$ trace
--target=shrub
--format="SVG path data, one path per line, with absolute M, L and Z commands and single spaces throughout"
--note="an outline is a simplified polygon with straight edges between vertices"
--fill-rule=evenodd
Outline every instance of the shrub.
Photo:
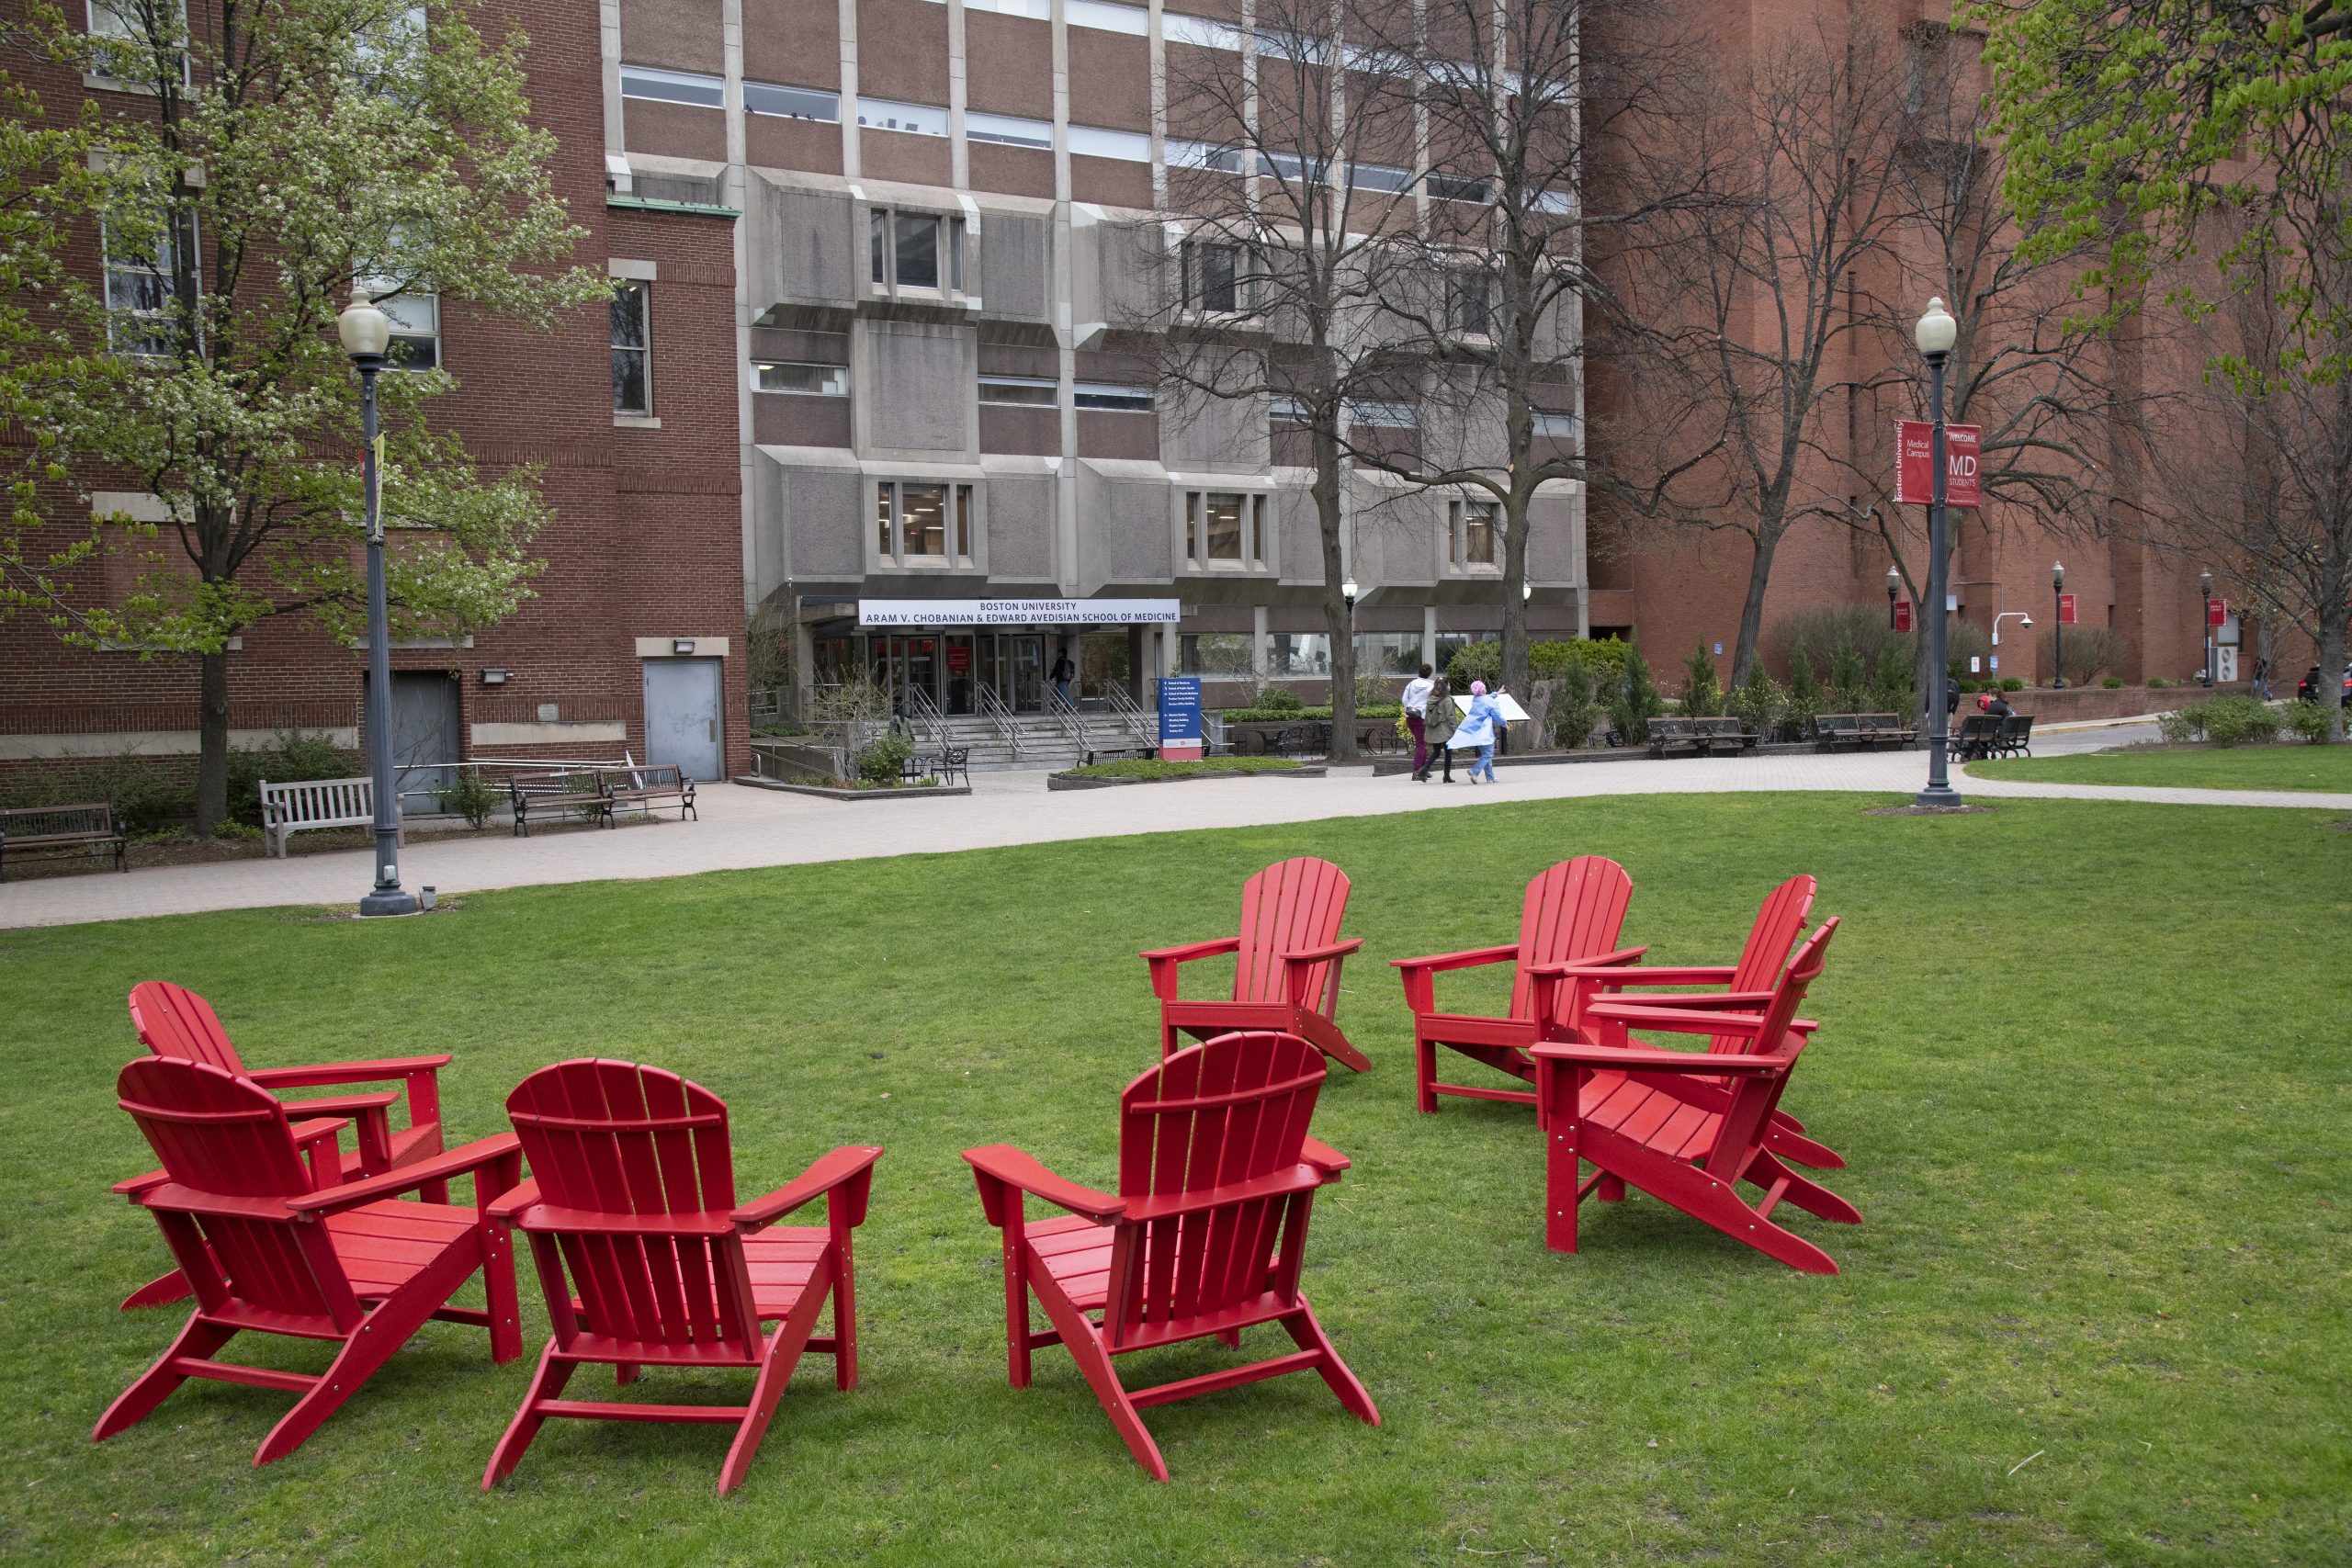
M 898 783 L 902 767 L 912 752 L 912 743 L 906 736 L 890 732 L 876 739 L 859 750 L 854 761 L 858 779 L 872 786 Z
M 1594 699 L 1594 675 L 1579 661 L 1571 661 L 1555 680 L 1550 718 L 1554 743 L 1571 750 L 1585 746 L 1600 718 L 1600 709 Z
M 456 780 L 449 788 L 435 792 L 435 798 L 443 811 L 462 816 L 472 829 L 480 829 L 484 827 L 506 796 L 482 777 L 479 768 L 466 768 L 458 771 Z
M 2115 690 L 2121 689 L 2125 683 L 2120 677 L 2111 675 L 2105 678 L 2100 683 L 2103 689 Z
M 1832 712 L 1860 712 L 1868 704 L 1867 678 L 1864 662 L 1859 651 L 1849 640 L 1839 643 L 1831 660 L 1828 699 L 1833 705 Z
M 2025 689 L 2026 683 L 2020 677 L 2004 677 L 1998 682 L 1999 689 L 2005 692 L 2018 692 Z
M 2105 671 L 2119 668 L 2128 657 L 2128 643 L 2121 633 L 2111 627 L 2076 625 L 2064 628 L 2064 665 L 2057 657 L 2058 627 L 2046 627 L 2038 638 L 2039 668 L 2062 674 L 2072 686 L 2086 686 Z
M 1899 644 L 1890 641 L 1882 649 L 1870 686 L 1870 696 L 1872 711 L 1905 713 L 1914 706 L 1915 678 L 1908 654 Z
M 1595 639 L 1580 639 L 1561 643 L 1537 646 L 1560 648 L 1572 650 L 1574 658 L 1594 675 L 1603 690 L 1607 689 L 1607 682 L 1622 678 L 1630 646 L 1621 638 L 1610 637 Z
M 2286 721 L 2280 714 L 2257 700 L 2245 695 L 2228 694 L 2193 703 L 2159 717 L 2160 733 L 2168 743 L 2182 744 L 2201 733 L 2214 747 L 2228 747 L 2249 742 L 2263 743 L 2275 739 Z
M 1483 681 L 1492 687 L 1500 681 L 1501 652 L 1498 641 L 1483 641 L 1466 644 L 1456 649 L 1447 661 L 1444 671 L 1449 689 L 1454 694 L 1466 694 L 1473 681 Z
M 1253 705 L 1255 709 L 1272 715 L 1303 713 L 1307 705 L 1297 694 L 1286 687 L 1270 685 L 1260 693 Z
M 1866 603 L 1824 606 L 1792 613 L 1777 620 L 1765 639 L 1767 645 L 1792 671 L 1799 661 L 1811 662 L 1817 671 L 1826 665 L 1839 648 L 1851 647 L 1869 663 L 1874 663 L 1886 643 L 1899 642 L 1908 650 L 1909 638 L 1890 629 L 1885 606 Z
M 2324 706 L 2315 701 L 2297 700 L 2287 705 L 2278 714 L 2283 729 L 2312 744 L 2324 743 L 2327 738 L 2329 716 Z
M 1646 720 L 1662 713 L 1665 705 L 1652 682 L 1647 667 L 1635 643 L 1628 645 L 1623 679 L 1610 705 L 1611 720 L 1622 744 L 1634 744 L 1646 738 Z
M 1679 698 L 1680 713 L 1691 716 L 1713 716 L 1721 711 L 1721 695 L 1714 665 L 1705 644 L 1702 640 L 1686 661 L 1684 676 Z
M 365 769 L 357 757 L 338 749 L 324 733 L 307 733 L 298 729 L 274 733 L 271 744 L 265 748 L 232 750 L 228 759 L 227 819 L 255 827 L 261 825 L 260 783 L 290 783 L 356 776 Z
M 2162 677 L 2151 676 L 2146 680 L 2145 684 L 2149 689 L 2162 689 L 2166 687 L 2171 683 Z
M 1792 677 L 1782 707 L 1782 724 L 1785 739 L 1797 741 L 1806 739 L 1814 718 L 1824 710 L 1822 694 L 1810 660 L 1800 658 L 1792 664 Z
M 1383 708 L 1396 705 L 1397 694 L 1389 679 L 1382 675 L 1360 673 L 1354 680 L 1353 687 L 1356 710 L 1359 715 L 1367 715 Z
M 1775 727 L 1781 720 L 1787 695 L 1770 678 L 1760 657 L 1751 661 L 1747 680 L 1727 694 L 1724 704 L 1724 711 L 1740 719 L 1744 726 L 1767 742 L 1775 738 Z

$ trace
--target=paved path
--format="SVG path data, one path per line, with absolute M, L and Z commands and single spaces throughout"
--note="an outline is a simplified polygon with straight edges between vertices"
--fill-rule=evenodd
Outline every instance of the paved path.
M 1505 766 L 1497 786 L 1417 784 L 1404 777 L 1262 778 L 1047 794 L 1042 772 L 976 774 L 970 797 L 849 803 L 730 784 L 703 788 L 700 820 L 547 832 L 535 838 L 421 839 L 405 848 L 401 871 L 407 887 L 435 885 L 441 893 L 593 880 L 645 878 L 736 869 L 1173 830 L 1253 826 L 1524 800 L 1603 795 L 1801 790 L 1912 794 L 1925 781 L 1924 753 L 1901 752 Z M 260 860 L 53 877 L 0 886 L 0 928 L 62 924 L 225 908 L 354 903 L 371 879 L 371 853 L 351 851 Z M 1954 782 L 1968 796 L 2079 798 L 2352 810 L 2352 795 L 2097 786 L 1960 777 Z M 2153 727 L 2110 727 L 2036 736 L 2037 753 L 2090 750 L 2153 736 Z

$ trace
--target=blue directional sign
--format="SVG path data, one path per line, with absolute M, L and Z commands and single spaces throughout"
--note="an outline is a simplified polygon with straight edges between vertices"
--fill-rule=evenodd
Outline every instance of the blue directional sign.
M 1161 746 L 1198 746 L 1202 741 L 1201 680 L 1196 676 L 1161 679 L 1159 683 L 1159 734 Z

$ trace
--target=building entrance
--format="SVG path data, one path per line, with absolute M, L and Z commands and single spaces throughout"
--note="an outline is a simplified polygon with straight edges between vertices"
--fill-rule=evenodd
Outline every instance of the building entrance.
M 811 638 L 817 682 L 831 685 L 860 670 L 888 694 L 893 710 L 905 715 L 912 705 L 911 693 L 920 692 L 947 716 L 973 716 L 983 712 L 989 697 L 1016 715 L 1045 713 L 1051 640 L 1045 631 L 944 628 L 939 630 L 820 632 Z M 1126 660 L 1101 660 L 1101 678 L 1125 684 Z

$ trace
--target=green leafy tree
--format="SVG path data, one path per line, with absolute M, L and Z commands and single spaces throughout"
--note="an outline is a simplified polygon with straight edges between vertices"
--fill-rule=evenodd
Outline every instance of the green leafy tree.
M 1914 663 L 1905 649 L 1896 643 L 1889 642 L 1882 650 L 1869 687 L 1874 710 L 1903 714 L 1912 709 L 1915 685 Z
M 1662 713 L 1664 705 L 1636 642 L 1627 644 L 1622 683 L 1611 706 L 1611 720 L 1622 744 L 1636 744 L 1646 739 L 1646 720 Z
M 1864 661 L 1850 641 L 1841 640 L 1832 657 L 1829 674 L 1829 699 L 1836 706 L 1836 711 L 1853 712 L 1860 709 L 1868 698 L 1868 679 Z
M 1679 696 L 1682 714 L 1692 716 L 1711 716 L 1720 713 L 1722 705 L 1715 667 L 1702 640 L 1686 661 L 1684 678 Z
M 1600 717 L 1600 709 L 1594 699 L 1594 675 L 1581 661 L 1572 660 L 1555 676 L 1550 719 L 1555 743 L 1571 750 L 1585 746 Z
M 1782 710 L 1783 723 L 1792 739 L 1803 739 L 1814 717 L 1822 711 L 1823 694 L 1809 657 L 1800 649 L 1791 660 L 1791 679 Z
M 34 36 L 55 61 L 131 89 L 96 96 L 81 127 L 88 156 L 35 188 L 52 221 L 96 229 L 108 263 L 107 278 L 66 277 L 34 309 L 45 342 L 13 413 L 71 472 L 153 494 L 161 521 L 93 516 L 88 503 L 18 508 L 0 542 L 7 606 L 44 615 L 69 642 L 196 660 L 200 679 L 197 825 L 209 831 L 227 807 L 231 638 L 266 617 L 307 614 L 346 638 L 364 627 L 356 383 L 333 329 L 356 278 L 372 297 L 460 300 L 483 313 L 538 326 L 610 296 L 601 275 L 562 265 L 580 235 L 548 182 L 552 135 L 529 126 L 519 32 L 493 44 L 471 25 L 473 0 L 418 8 L 402 0 L 113 0 L 120 33 L 85 34 L 51 6 L 34 9 Z M 536 470 L 481 473 L 458 440 L 427 422 L 429 402 L 455 384 L 444 370 L 420 366 L 380 377 L 389 576 L 396 635 L 450 634 L 499 620 L 528 595 L 532 540 L 548 517 Z M 135 584 L 118 603 L 96 602 L 92 565 L 107 554 L 130 558 Z
M 1724 707 L 1766 743 L 1776 738 L 1776 728 L 1782 716 L 1788 695 L 1770 677 L 1760 658 L 1751 662 L 1746 680 L 1726 695 Z

